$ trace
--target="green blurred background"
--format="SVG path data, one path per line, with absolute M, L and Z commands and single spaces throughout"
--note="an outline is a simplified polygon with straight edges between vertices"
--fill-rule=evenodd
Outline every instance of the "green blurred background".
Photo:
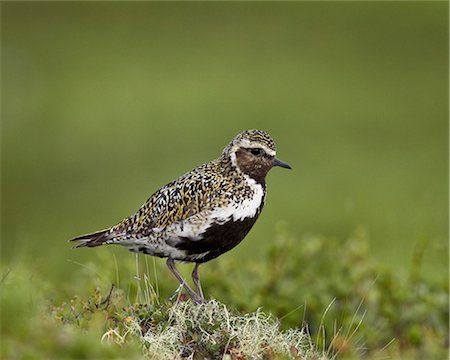
M 252 3 L 54 2 L 48 3 L 2 2 L 2 263 L 8 264 L 20 261 L 38 269 L 53 281 L 70 280 L 80 263 L 96 259 L 96 252 L 113 252 L 121 262 L 133 257 L 123 249 L 72 250 L 66 239 L 106 227 L 133 213 L 156 189 L 199 164 L 216 157 L 235 134 L 244 129 L 259 128 L 269 132 L 278 143 L 278 157 L 292 165 L 292 172 L 276 169 L 269 175 L 267 205 L 257 225 L 239 247 L 215 261 L 232 257 L 241 262 L 258 257 L 264 246 L 274 238 L 277 224 L 284 221 L 295 234 L 318 233 L 342 239 L 361 227 L 369 234 L 373 260 L 406 275 L 415 243 L 425 240 L 428 244 L 423 268 L 428 277 L 447 276 L 448 251 L 448 3 L 442 2 L 348 2 Z

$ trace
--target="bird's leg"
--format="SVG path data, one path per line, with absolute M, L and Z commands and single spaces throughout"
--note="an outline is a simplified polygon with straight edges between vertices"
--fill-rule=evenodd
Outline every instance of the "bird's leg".
M 194 269 L 192 273 L 192 278 L 197 291 L 197 293 L 204 301 L 204 297 L 200 281 L 200 279 L 198 271 L 200 264 L 198 263 L 196 263 Z
M 184 287 L 191 298 L 194 302 L 194 303 L 198 304 L 203 302 L 203 299 L 192 290 L 178 271 L 175 266 L 174 260 L 170 258 L 168 258 L 166 262 L 167 266 L 169 269 L 174 275 L 178 280 L 183 287 Z

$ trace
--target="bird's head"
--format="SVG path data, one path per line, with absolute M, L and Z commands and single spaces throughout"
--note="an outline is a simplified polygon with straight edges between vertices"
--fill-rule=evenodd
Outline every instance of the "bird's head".
M 272 167 L 279 166 L 284 168 L 291 169 L 289 165 L 276 158 L 276 147 L 274 142 L 270 135 L 260 130 L 245 130 L 238 134 L 227 146 L 223 152 L 223 156 L 230 159 L 233 166 L 245 174 L 246 174 L 260 183 L 264 183 L 266 175 Z

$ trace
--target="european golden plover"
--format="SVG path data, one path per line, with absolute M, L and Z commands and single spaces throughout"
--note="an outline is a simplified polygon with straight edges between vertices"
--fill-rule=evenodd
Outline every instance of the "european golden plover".
M 200 264 L 215 258 L 231 249 L 241 242 L 255 223 L 265 203 L 266 187 L 266 175 L 272 167 L 277 166 L 290 169 L 289 165 L 277 159 L 275 143 L 267 133 L 259 130 L 248 130 L 240 133 L 226 146 L 219 158 L 196 168 L 156 191 L 135 214 L 107 229 L 75 238 L 71 240 L 80 242 L 75 247 L 94 247 L 107 244 L 119 244 L 133 252 L 166 258 L 168 267 L 195 303 L 205 302 L 198 272 Z M 175 266 L 175 261 L 196 263 L 192 275 L 196 291 L 189 287 Z

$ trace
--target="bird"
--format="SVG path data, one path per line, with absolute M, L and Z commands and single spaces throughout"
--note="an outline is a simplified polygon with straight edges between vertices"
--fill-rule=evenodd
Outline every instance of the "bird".
M 135 253 L 141 253 L 166 259 L 166 265 L 180 283 L 180 288 L 184 288 L 194 303 L 198 304 L 206 302 L 200 282 L 199 269 L 200 265 L 215 258 L 232 249 L 242 241 L 256 222 L 264 206 L 266 197 L 266 176 L 273 167 L 292 169 L 290 165 L 276 158 L 276 147 L 271 135 L 261 130 L 252 129 L 243 131 L 236 135 L 224 149 L 220 157 L 197 167 L 159 189 L 141 206 L 137 212 L 109 228 L 74 238 L 68 241 L 78 242 L 73 248 L 92 247 L 113 244 L 120 245 Z M 191 288 L 175 266 L 176 262 L 195 263 L 191 276 L 196 290 Z

